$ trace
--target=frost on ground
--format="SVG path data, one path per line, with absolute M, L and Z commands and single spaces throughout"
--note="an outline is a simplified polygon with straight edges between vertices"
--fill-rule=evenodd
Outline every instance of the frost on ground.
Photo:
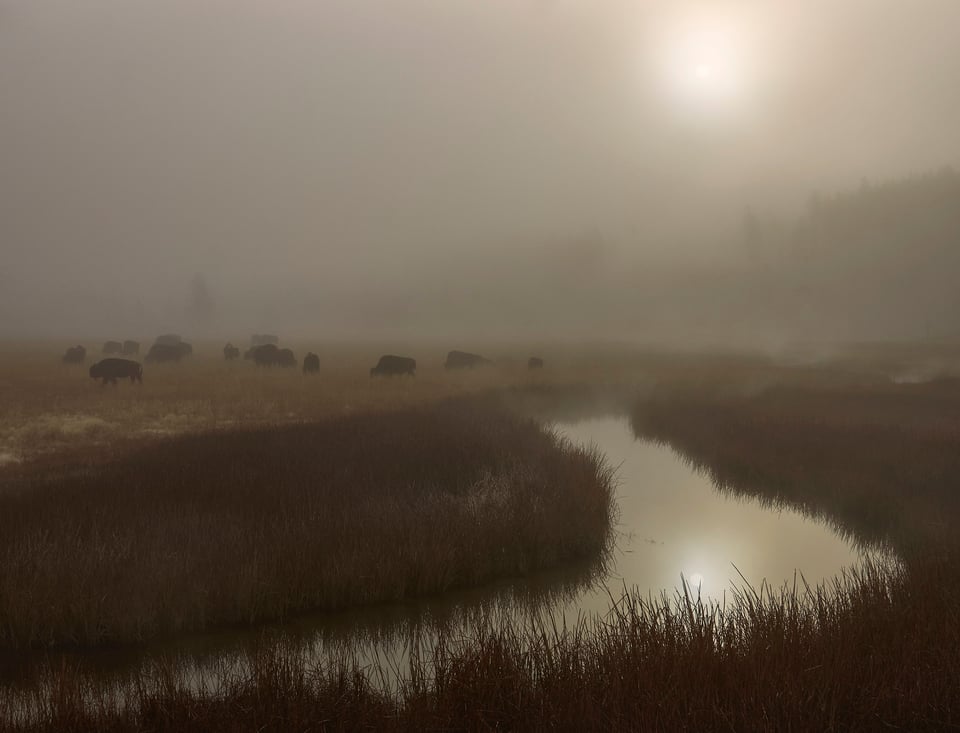
M 0 466 L 3 466 L 11 464 L 19 463 L 21 459 L 17 455 L 10 451 L 4 450 L 0 450 Z
M 81 437 L 89 437 L 99 433 L 105 433 L 111 431 L 114 427 L 111 423 L 99 417 L 83 414 L 70 414 L 58 415 L 46 413 L 30 420 L 20 427 L 13 430 L 13 437 L 23 444 L 38 440 L 63 439 L 69 439 Z
M 184 412 L 170 412 L 152 419 L 140 428 L 140 433 L 148 435 L 161 436 L 175 435 L 197 429 L 206 425 L 209 421 L 203 417 L 192 413 Z
M 5 460 L 0 459 L 0 465 L 23 461 L 28 455 L 37 455 L 61 448 L 65 444 L 81 441 L 87 443 L 99 443 L 115 432 L 117 426 L 102 418 L 82 413 L 58 415 L 45 413 L 19 424 L 15 424 L 0 432 L 0 455 L 12 457 Z

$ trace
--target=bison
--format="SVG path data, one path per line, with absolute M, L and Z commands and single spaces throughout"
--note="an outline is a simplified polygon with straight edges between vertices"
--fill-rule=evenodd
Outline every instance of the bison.
M 183 357 L 192 353 L 192 346 L 182 342 L 177 344 L 155 343 L 150 349 L 146 357 L 146 361 L 150 363 L 179 362 Z
M 223 349 L 224 358 L 228 361 L 233 360 L 239 358 L 240 353 L 239 349 L 232 344 L 228 342 Z
M 370 369 L 370 376 L 389 376 L 404 375 L 415 376 L 416 362 L 413 358 L 390 355 L 384 355 L 379 360 L 376 366 Z
M 79 345 L 77 346 L 67 348 L 62 360 L 64 364 L 81 364 L 85 361 L 86 353 L 85 347 Z
M 138 382 L 142 383 L 142 367 L 138 362 L 116 358 L 108 358 L 94 364 L 90 367 L 89 374 L 92 379 L 101 379 L 104 387 L 108 382 L 116 385 L 118 379 L 129 378 L 131 383 Z
M 107 354 L 122 353 L 123 344 L 117 341 L 108 341 L 103 344 L 102 353 Z
M 297 362 L 295 355 L 288 347 L 277 351 L 277 364 L 281 367 L 287 368 L 296 366 Z
M 302 370 L 304 374 L 308 374 L 317 373 L 319 370 L 319 356 L 311 352 L 310 352 L 304 357 Z
M 538 357 L 530 357 L 528 361 L 528 369 L 539 369 L 543 368 L 544 364 L 543 359 Z
M 476 354 L 454 350 L 448 353 L 445 364 L 445 369 L 452 369 L 473 368 L 479 366 L 492 364 L 492 362 L 484 357 Z
M 139 350 L 140 346 L 139 342 L 131 340 L 125 340 L 122 345 L 122 354 L 127 355 L 135 355 L 139 354 Z
M 253 360 L 257 366 L 273 366 L 279 363 L 279 350 L 277 346 L 273 344 L 265 344 L 253 347 L 245 354 L 244 358 Z
M 277 346 L 279 343 L 279 337 L 272 334 L 252 334 L 250 342 L 252 347 L 256 347 L 266 345 L 272 345 Z

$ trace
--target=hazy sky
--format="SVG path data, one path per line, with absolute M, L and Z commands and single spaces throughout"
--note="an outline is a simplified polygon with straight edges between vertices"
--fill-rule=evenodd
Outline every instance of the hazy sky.
M 485 310 L 506 267 L 530 274 L 543 267 L 589 274 L 598 241 L 609 271 L 662 266 L 664 262 L 723 263 L 744 206 L 800 208 L 810 190 L 848 188 L 860 181 L 905 175 L 960 161 L 960 2 L 953 0 L 718 0 L 712 2 L 561 0 L 0 0 L 0 335 L 107 335 L 172 328 L 209 332 L 293 329 L 318 333 L 456 331 L 462 324 L 495 335 L 505 308 Z M 197 325 L 186 316 L 191 278 L 202 272 L 217 305 L 215 320 Z M 462 293 L 448 322 L 437 316 L 417 322 L 443 292 Z M 571 327 L 589 331 L 592 324 L 574 319 Z

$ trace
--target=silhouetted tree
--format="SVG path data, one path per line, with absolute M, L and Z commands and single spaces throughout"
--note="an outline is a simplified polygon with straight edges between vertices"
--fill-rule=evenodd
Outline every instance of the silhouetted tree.
M 213 314 L 215 310 L 215 305 L 204 276 L 198 272 L 192 279 L 190 285 L 190 296 L 187 311 L 188 315 L 195 319 L 204 320 L 209 319 Z

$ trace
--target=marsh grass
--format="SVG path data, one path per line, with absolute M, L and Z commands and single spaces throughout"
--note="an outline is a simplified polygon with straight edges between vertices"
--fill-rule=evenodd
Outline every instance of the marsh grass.
M 739 399 L 683 390 L 662 393 L 636 406 L 631 417 L 636 435 L 670 444 L 695 467 L 708 473 L 719 490 L 753 497 L 765 503 L 781 503 L 826 519 L 863 543 L 892 546 L 904 559 L 960 549 L 955 525 L 960 519 L 960 388 L 952 379 L 924 384 L 820 390 L 786 385 Z
M 956 588 L 934 596 L 921 592 L 944 579 L 942 575 L 911 576 L 868 566 L 820 588 L 742 588 L 723 606 L 704 604 L 686 587 L 674 598 L 629 594 L 614 604 L 607 618 L 565 627 L 539 617 L 506 623 L 493 617 L 465 634 L 445 633 L 427 656 L 413 656 L 400 687 L 391 687 L 347 658 L 318 664 L 284 641 L 268 641 L 218 670 L 212 682 L 198 684 L 173 662 L 160 661 L 137 677 L 110 689 L 72 666 L 38 668 L 31 690 L 0 697 L 0 719 L 21 721 L 20 730 L 208 730 L 753 730 L 942 730 L 958 723 L 957 627 L 948 607 L 958 601 Z
M 327 611 L 422 596 L 532 572 L 601 553 L 608 540 L 612 506 L 612 474 L 600 455 L 560 440 L 532 420 L 515 416 L 471 398 L 397 411 L 332 418 L 311 424 L 188 435 L 152 443 L 110 462 L 79 468 L 67 478 L 28 477 L 11 483 L 0 499 L 0 645 L 8 649 L 127 642 L 233 624 L 252 624 L 307 610 Z

